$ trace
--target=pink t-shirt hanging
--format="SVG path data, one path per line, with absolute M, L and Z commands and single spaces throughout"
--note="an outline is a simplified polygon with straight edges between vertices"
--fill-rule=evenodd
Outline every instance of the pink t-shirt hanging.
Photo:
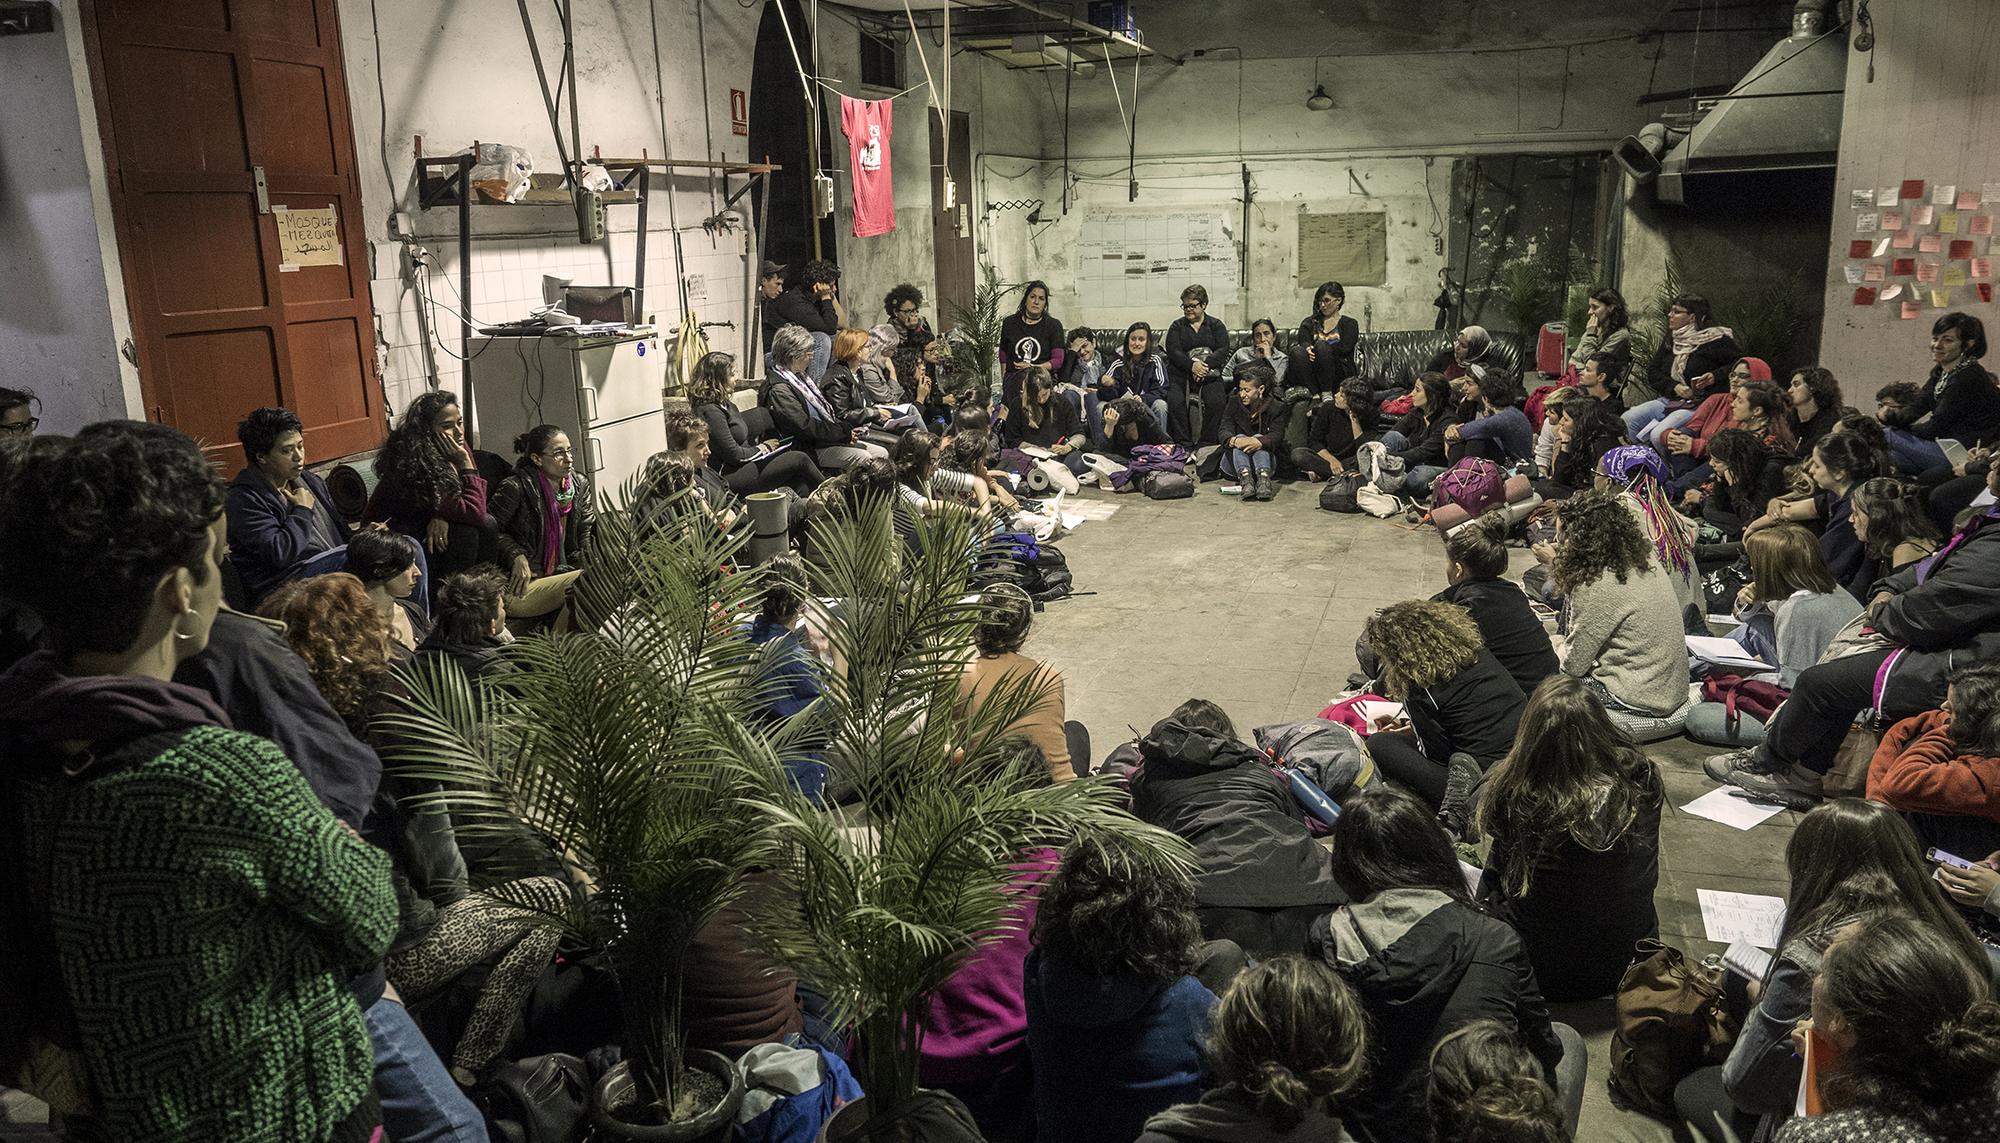
M 893 107 L 890 101 L 864 101 L 841 96 L 842 128 L 849 141 L 854 223 L 853 232 L 856 237 L 869 237 L 896 230 L 891 171 L 890 146 Z

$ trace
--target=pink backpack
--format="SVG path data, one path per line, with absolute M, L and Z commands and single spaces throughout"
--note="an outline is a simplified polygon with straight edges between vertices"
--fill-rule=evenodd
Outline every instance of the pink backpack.
M 1470 516 L 1476 517 L 1489 508 L 1502 506 L 1506 504 L 1505 476 L 1497 464 L 1485 458 L 1468 457 L 1460 459 L 1445 472 L 1437 477 L 1432 487 L 1432 512 L 1449 505 L 1458 505 Z

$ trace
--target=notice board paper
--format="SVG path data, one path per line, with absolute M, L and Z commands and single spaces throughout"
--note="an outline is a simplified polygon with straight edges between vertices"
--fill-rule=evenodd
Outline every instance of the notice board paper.
M 344 260 L 335 206 L 330 204 L 324 208 L 302 209 L 273 206 L 271 210 L 278 229 L 281 271 L 291 271 L 310 266 L 344 266 Z

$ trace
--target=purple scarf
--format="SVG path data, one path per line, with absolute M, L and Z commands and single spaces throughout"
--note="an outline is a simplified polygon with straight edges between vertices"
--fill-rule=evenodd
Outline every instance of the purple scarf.
M 572 502 L 559 499 L 557 490 L 538 468 L 534 473 L 542 495 L 544 514 L 544 530 L 541 575 L 553 574 L 560 563 L 566 518 L 572 507 Z M 563 489 L 568 490 L 573 482 L 573 478 L 565 478 Z

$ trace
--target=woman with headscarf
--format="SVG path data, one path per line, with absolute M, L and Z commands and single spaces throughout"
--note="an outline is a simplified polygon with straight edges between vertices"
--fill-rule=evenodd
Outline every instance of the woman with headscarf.
M 1678 427 L 1692 417 L 1694 409 L 1724 383 L 1726 366 L 1743 356 L 1730 328 L 1712 324 L 1709 302 L 1699 295 L 1685 293 L 1675 297 L 1667 310 L 1668 331 L 1648 366 L 1647 380 L 1659 398 L 1634 407 L 1625 414 L 1629 435 L 1635 440 L 1652 440 L 1640 434 L 1658 421 L 1672 422 L 1658 431 Z
M 1448 382 L 1467 376 L 1483 376 L 1485 369 L 1484 360 L 1491 346 L 1491 334 L 1481 326 L 1469 325 L 1459 331 L 1449 349 L 1441 352 L 1428 364 L 1426 371 L 1442 373 Z
M 1603 453 L 1595 469 L 1596 487 L 1620 487 L 1627 508 L 1632 512 L 1654 546 L 1658 561 L 1672 588 L 1685 623 L 1701 624 L 1701 595 L 1699 577 L 1692 550 L 1695 522 L 1677 512 L 1669 499 L 1666 466 L 1655 450 L 1641 445 L 1623 445 Z M 1534 545 L 1534 554 L 1545 566 L 1553 560 L 1553 545 L 1541 543 Z M 1547 572 L 1545 568 L 1531 569 L 1529 575 Z

